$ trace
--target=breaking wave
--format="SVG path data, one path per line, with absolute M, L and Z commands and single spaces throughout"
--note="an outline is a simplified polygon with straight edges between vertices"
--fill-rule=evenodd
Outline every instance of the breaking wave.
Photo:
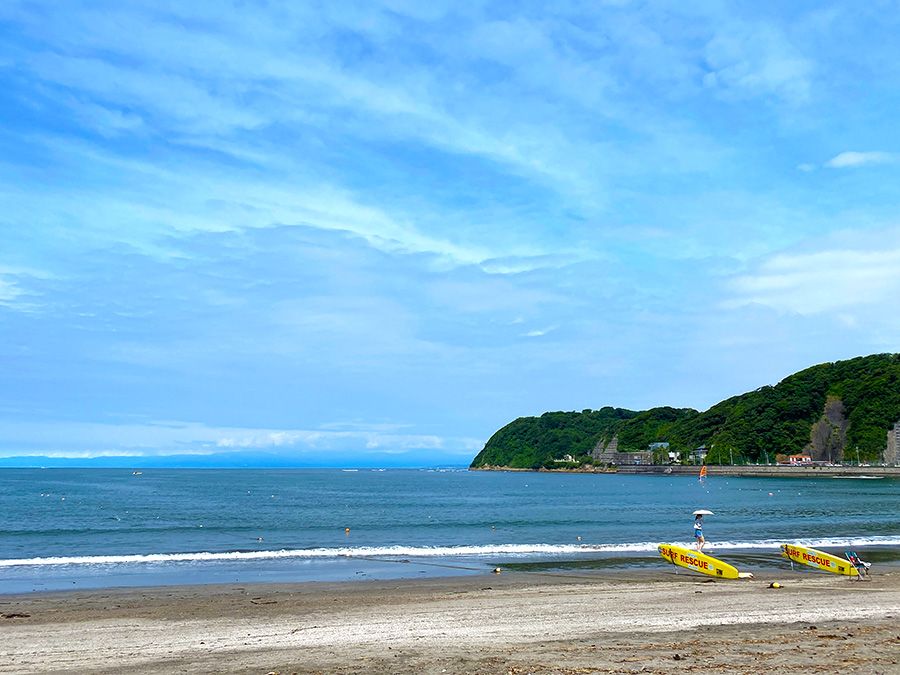
M 42 557 L 0 560 L 0 568 L 23 566 L 152 564 L 287 559 L 323 559 L 345 557 L 354 558 L 442 558 L 500 556 L 515 557 L 564 556 L 602 553 L 611 554 L 642 554 L 655 555 L 660 541 L 610 544 L 509 544 L 420 547 L 414 546 L 352 547 L 216 552 L 154 553 L 149 554 Z M 784 543 L 792 543 L 810 547 L 852 547 L 856 548 L 900 546 L 900 537 L 896 536 L 870 537 L 821 538 L 813 539 L 734 541 L 715 542 L 707 546 L 707 551 L 735 550 L 776 550 Z M 691 542 L 674 542 L 669 543 L 691 546 Z

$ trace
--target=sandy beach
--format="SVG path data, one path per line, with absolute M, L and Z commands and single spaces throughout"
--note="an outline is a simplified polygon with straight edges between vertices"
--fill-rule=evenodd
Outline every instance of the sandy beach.
M 900 570 L 892 569 L 861 583 L 821 574 L 771 573 L 750 581 L 723 582 L 671 571 L 610 573 L 595 576 L 512 573 L 459 578 L 335 584 L 197 586 L 0 596 L 0 673 L 88 672 L 409 673 L 534 673 L 685 672 L 746 673 L 802 668 L 805 673 L 900 673 Z M 784 585 L 779 590 L 768 587 L 774 579 Z

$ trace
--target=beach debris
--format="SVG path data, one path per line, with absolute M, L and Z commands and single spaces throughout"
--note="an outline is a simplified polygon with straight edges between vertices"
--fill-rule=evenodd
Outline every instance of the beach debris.
M 12 612 L 14 613 L 10 613 L 0 614 L 0 618 L 6 619 L 25 618 L 29 618 L 31 614 Z
M 679 661 L 683 658 L 680 654 L 676 653 L 675 653 L 673 657 L 673 658 L 675 661 Z
M 783 588 L 782 584 L 778 582 L 772 582 L 769 586 L 769 588 L 778 589 Z
M 259 597 L 250 599 L 251 604 L 260 605 L 264 605 L 277 604 L 277 600 L 265 600 L 261 597 Z

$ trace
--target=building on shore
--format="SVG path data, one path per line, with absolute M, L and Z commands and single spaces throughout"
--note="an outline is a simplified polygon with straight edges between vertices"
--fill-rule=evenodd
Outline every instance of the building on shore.
M 708 454 L 710 449 L 704 445 L 697 448 L 691 451 L 691 458 L 694 464 L 701 464 L 705 463 Z

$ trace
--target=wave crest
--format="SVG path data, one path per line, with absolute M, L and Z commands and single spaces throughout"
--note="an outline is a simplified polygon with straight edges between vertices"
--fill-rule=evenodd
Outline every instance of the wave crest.
M 520 544 L 468 545 L 433 547 L 399 546 L 371 547 L 349 547 L 247 551 L 166 553 L 45 557 L 0 560 L 0 567 L 30 566 L 147 564 L 284 559 L 322 559 L 344 557 L 370 558 L 377 557 L 433 557 L 536 556 L 573 555 L 595 553 L 621 554 L 626 553 L 646 553 L 655 555 L 659 541 L 610 544 Z M 795 539 L 790 542 L 810 547 L 837 547 L 900 546 L 900 536 L 876 537 L 809 539 Z M 727 550 L 777 550 L 786 539 L 749 541 L 716 542 L 712 548 L 716 551 Z M 670 542 L 691 547 L 691 542 Z

